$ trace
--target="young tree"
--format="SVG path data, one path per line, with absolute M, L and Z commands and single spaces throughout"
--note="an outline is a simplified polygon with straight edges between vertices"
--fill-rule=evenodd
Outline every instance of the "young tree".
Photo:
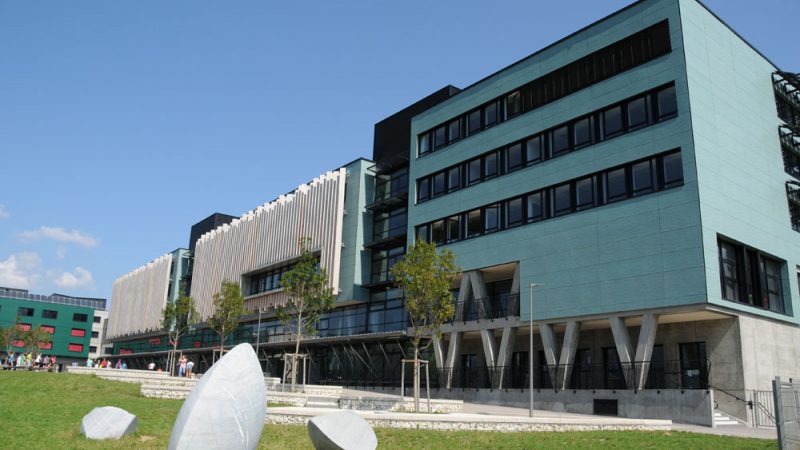
M 295 339 L 295 351 L 292 357 L 292 388 L 294 389 L 297 377 L 297 361 L 302 335 L 315 335 L 317 331 L 317 324 L 322 314 L 332 309 L 334 305 L 335 297 L 333 291 L 329 286 L 328 276 L 324 268 L 319 267 L 317 258 L 311 250 L 311 238 L 300 238 L 301 256 L 294 266 L 282 276 L 280 283 L 287 293 L 289 298 L 285 306 L 277 308 L 277 316 L 284 326 L 294 331 Z
M 415 412 L 419 412 L 420 363 L 419 356 L 420 352 L 429 346 L 434 335 L 440 337 L 442 324 L 454 316 L 454 300 L 450 289 L 459 270 L 455 263 L 455 256 L 450 250 L 444 250 L 437 254 L 435 244 L 419 240 L 412 245 L 402 260 L 394 265 L 391 271 L 397 286 L 403 289 L 405 297 L 405 305 L 412 327 L 412 343 L 414 348 L 413 371 L 413 383 Z M 421 347 L 423 339 L 429 340 L 425 347 Z
M 22 337 L 26 353 L 31 353 L 38 350 L 40 344 L 47 344 L 52 342 L 52 338 L 51 334 L 39 325 L 35 328 L 23 332 Z
M 0 326 L 0 348 L 4 349 L 7 356 L 12 352 L 14 341 L 21 339 L 24 331 L 19 328 L 20 318 L 21 317 L 17 316 L 15 323 L 4 328 Z
M 223 354 L 225 337 L 236 329 L 240 319 L 244 312 L 244 300 L 238 283 L 226 280 L 221 283 L 221 288 L 219 292 L 213 294 L 214 313 L 209 319 L 209 326 L 213 330 L 220 336 L 220 358 Z
M 181 295 L 175 302 L 167 303 L 162 313 L 162 328 L 167 331 L 170 342 L 173 348 L 169 358 L 170 375 L 174 375 L 175 358 L 180 338 L 185 335 L 192 326 L 199 322 L 199 315 L 196 309 L 194 300 L 190 297 Z

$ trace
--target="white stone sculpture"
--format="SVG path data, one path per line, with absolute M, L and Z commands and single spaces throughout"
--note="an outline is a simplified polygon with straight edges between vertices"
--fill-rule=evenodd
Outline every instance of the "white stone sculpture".
M 257 357 L 250 344 L 243 343 L 237 346 L 226 354 L 218 361 L 202 376 L 185 401 L 178 415 L 170 436 L 168 450 L 188 449 L 227 450 L 252 450 L 257 448 L 266 417 L 266 393 L 264 379 Z
M 127 434 L 136 432 L 138 423 L 137 416 L 117 407 L 108 406 L 94 408 L 91 412 L 84 416 L 81 422 L 81 433 L 90 439 L 118 439 Z
M 373 450 L 378 446 L 377 438 L 372 428 L 367 421 L 357 414 L 347 411 L 343 411 L 319 416 L 311 418 L 308 423 L 308 430 L 310 438 L 316 450 Z

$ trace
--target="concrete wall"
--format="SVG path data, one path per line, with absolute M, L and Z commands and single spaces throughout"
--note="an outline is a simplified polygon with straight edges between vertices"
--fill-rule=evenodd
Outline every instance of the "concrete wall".
M 713 426 L 714 392 L 702 390 L 678 390 L 643 391 L 581 390 L 571 391 L 535 390 L 534 395 L 534 409 L 585 414 L 593 414 L 593 399 L 618 400 L 618 412 L 620 417 L 639 419 L 669 419 L 677 422 L 709 426 Z M 451 390 L 433 389 L 430 398 L 457 399 L 465 402 L 524 408 L 529 408 L 529 391 L 525 389 L 503 390 L 475 389 L 455 389 Z M 381 390 L 379 387 L 376 391 L 393 393 L 399 395 L 399 388 Z M 408 388 L 407 395 L 412 392 Z
M 792 378 L 800 381 L 800 328 L 775 321 L 768 321 L 743 315 L 739 319 L 739 332 L 741 336 L 742 358 L 744 369 L 744 385 L 746 389 L 763 390 L 772 390 L 771 382 L 776 375 L 784 379 Z
M 344 215 L 342 233 L 343 246 L 341 256 L 339 287 L 340 291 L 337 301 L 360 300 L 366 301 L 370 298 L 368 292 L 360 286 L 369 282 L 370 252 L 364 248 L 365 238 L 372 235 L 372 215 L 364 208 L 371 197 L 374 183 L 367 169 L 375 163 L 364 159 L 360 159 L 346 166 L 347 174 L 345 192 Z

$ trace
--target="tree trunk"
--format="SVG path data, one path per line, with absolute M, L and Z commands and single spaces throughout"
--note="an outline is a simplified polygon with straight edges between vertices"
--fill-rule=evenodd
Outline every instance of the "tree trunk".
M 173 342 L 173 350 L 171 355 L 170 370 L 170 376 L 174 376 L 175 361 L 175 357 L 177 352 L 177 348 L 178 342 L 177 337 Z
M 294 355 L 292 357 L 292 390 L 294 393 L 295 389 L 296 379 L 297 379 L 298 359 L 301 337 L 302 323 L 302 313 L 301 311 L 298 317 L 297 328 L 296 343 Z
M 220 333 L 220 353 L 219 357 L 222 358 L 224 349 L 224 339 L 225 337 L 224 328 L 223 328 Z
M 416 413 L 419 413 L 420 390 L 419 355 L 419 349 L 416 345 L 414 350 L 413 371 L 413 383 L 414 405 L 414 409 Z

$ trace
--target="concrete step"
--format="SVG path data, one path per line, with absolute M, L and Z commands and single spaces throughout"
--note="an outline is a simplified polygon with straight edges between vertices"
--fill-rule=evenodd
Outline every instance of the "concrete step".
M 736 420 L 725 414 L 718 412 L 714 412 L 714 422 L 715 426 L 723 426 L 740 425 L 740 422 Z
M 306 407 L 311 408 L 318 408 L 339 409 L 339 406 L 338 402 L 330 401 L 313 401 L 309 400 L 306 404 Z

